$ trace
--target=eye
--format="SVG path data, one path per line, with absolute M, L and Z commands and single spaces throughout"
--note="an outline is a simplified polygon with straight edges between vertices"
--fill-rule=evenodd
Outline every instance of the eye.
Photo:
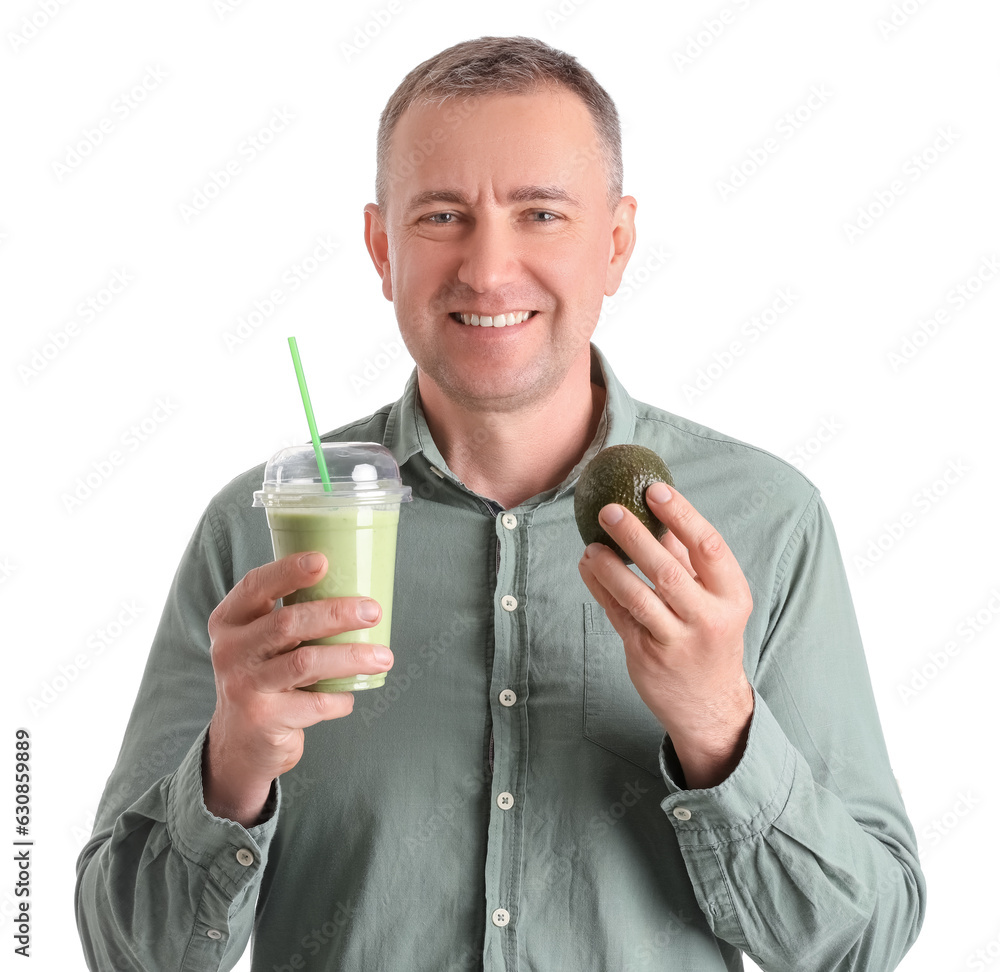
M 558 219 L 557 215 L 549 211 L 537 211 L 530 214 L 530 215 L 534 221 L 543 222 L 550 222 Z
M 439 225 L 449 225 L 457 220 L 456 214 L 447 212 L 443 213 L 436 213 L 425 217 L 426 221 Z

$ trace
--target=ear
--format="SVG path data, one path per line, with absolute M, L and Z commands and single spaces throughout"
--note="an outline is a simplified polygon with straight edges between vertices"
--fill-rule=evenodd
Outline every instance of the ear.
M 613 218 L 612 232 L 609 247 L 609 259 L 604 292 L 606 296 L 613 296 L 619 287 L 626 267 L 634 248 L 636 236 L 635 223 L 635 215 L 637 203 L 634 197 L 624 196 L 616 208 Z
M 375 266 L 382 280 L 382 291 L 387 300 L 392 301 L 392 293 L 391 270 L 389 259 L 389 241 L 384 219 L 378 206 L 372 202 L 364 207 L 365 221 L 365 240 L 367 248 Z

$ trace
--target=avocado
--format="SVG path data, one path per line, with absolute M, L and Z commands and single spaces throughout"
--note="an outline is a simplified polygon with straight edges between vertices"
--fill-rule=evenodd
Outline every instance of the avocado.
M 628 564 L 634 562 L 607 533 L 599 523 L 598 516 L 602 507 L 610 503 L 620 504 L 637 516 L 659 541 L 668 529 L 651 511 L 645 500 L 646 489 L 654 482 L 662 482 L 672 486 L 673 480 L 665 463 L 655 452 L 643 446 L 632 444 L 623 444 L 608 447 L 598 452 L 584 468 L 576 485 L 574 506 L 577 525 L 584 543 L 600 542 L 608 546 Z

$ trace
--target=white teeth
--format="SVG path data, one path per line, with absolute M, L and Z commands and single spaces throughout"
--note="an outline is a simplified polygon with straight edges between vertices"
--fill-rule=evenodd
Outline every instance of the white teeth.
M 463 324 L 474 326 L 493 327 L 501 327 L 521 323 L 530 317 L 533 312 L 525 311 L 491 316 L 472 314 L 457 314 Z

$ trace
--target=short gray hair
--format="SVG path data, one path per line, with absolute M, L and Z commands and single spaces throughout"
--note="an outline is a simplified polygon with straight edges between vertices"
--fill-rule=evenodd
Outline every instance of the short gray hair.
M 620 120 L 615 104 L 605 90 L 577 59 L 534 38 L 518 37 L 483 37 L 454 45 L 425 61 L 409 72 L 391 96 L 380 117 L 377 142 L 376 202 L 384 211 L 390 181 L 389 160 L 392 134 L 400 118 L 413 102 L 442 103 L 450 98 L 527 93 L 545 85 L 561 85 L 578 95 L 584 102 L 594 123 L 607 176 L 609 205 L 613 210 L 622 196 L 623 174 Z

